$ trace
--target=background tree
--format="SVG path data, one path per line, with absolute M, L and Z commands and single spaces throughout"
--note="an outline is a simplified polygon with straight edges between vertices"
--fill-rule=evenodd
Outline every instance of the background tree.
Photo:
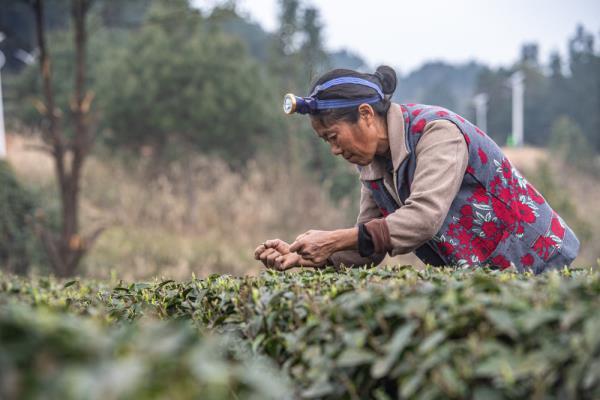
M 598 153 L 600 149 L 600 55 L 595 53 L 593 33 L 587 32 L 583 26 L 579 25 L 574 35 L 569 41 L 569 67 L 571 76 L 569 80 L 569 86 L 570 92 L 564 106 L 568 111 L 569 116 L 575 120 L 581 127 L 588 140 Z
M 83 166 L 93 144 L 95 135 L 92 127 L 93 117 L 90 111 L 94 93 L 86 90 L 86 16 L 90 3 L 86 0 L 71 0 L 71 15 L 73 27 L 75 58 L 74 90 L 68 111 L 73 123 L 72 134 L 68 136 L 62 128 L 61 116 L 66 112 L 58 108 L 55 101 L 52 80 L 51 58 L 47 51 L 44 18 L 44 0 L 34 0 L 33 7 L 35 16 L 37 40 L 39 51 L 39 63 L 42 80 L 44 102 L 40 105 L 43 121 L 42 138 L 46 144 L 42 149 L 46 151 L 53 157 L 59 188 L 61 203 L 61 228 L 59 233 L 39 224 L 38 230 L 54 272 L 60 276 L 68 276 L 74 273 L 81 259 L 101 232 L 102 228 L 97 229 L 85 236 L 80 235 L 79 218 L 79 203 L 80 181 Z
M 185 0 L 153 4 L 143 28 L 132 34 L 127 46 L 120 50 L 101 72 L 99 90 L 102 94 L 101 106 L 104 111 L 104 120 L 108 133 L 107 140 L 111 146 L 139 149 L 145 146 L 152 149 L 157 159 L 167 162 L 179 159 L 191 150 L 224 157 L 234 166 L 239 166 L 255 153 L 256 148 L 275 130 L 273 115 L 278 109 L 263 72 L 247 54 L 243 44 L 238 40 L 222 33 L 195 11 L 189 9 Z M 114 85 L 113 79 L 119 76 L 119 85 Z M 185 11 L 172 18 L 176 10 Z

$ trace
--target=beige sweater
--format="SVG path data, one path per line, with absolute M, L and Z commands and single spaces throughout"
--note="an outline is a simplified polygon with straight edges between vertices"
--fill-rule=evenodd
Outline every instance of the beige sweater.
M 384 157 L 376 157 L 372 163 L 362 169 L 360 173 L 361 180 L 370 180 L 384 178 L 384 184 L 400 206 L 396 211 L 384 218 L 367 188 L 361 185 L 360 207 L 357 223 L 364 223 L 373 238 L 376 253 L 369 257 L 361 257 L 356 250 L 336 252 L 330 257 L 330 261 L 336 266 L 343 264 L 348 266 L 380 263 L 387 251 L 392 256 L 411 252 L 432 238 L 439 230 L 461 185 L 468 164 L 468 150 L 466 142 L 456 125 L 447 120 L 437 120 L 427 124 L 415 150 L 417 162 L 410 195 L 403 205 L 398 197 L 392 174 L 386 171 Z M 398 104 L 392 104 L 387 117 L 389 142 L 392 161 L 395 171 L 408 155 L 404 134 L 404 123 L 401 109 Z

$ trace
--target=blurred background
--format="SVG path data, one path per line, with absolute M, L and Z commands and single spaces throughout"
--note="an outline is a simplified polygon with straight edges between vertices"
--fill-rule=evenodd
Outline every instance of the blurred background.
M 399 80 L 394 101 L 433 104 L 450 108 L 482 127 L 576 232 L 583 246 L 575 265 L 598 267 L 600 246 L 600 116 L 600 4 L 595 1 L 495 1 L 419 2 L 271 0 L 245 1 L 127 0 L 0 0 L 0 68 L 2 108 L 0 130 L 0 268 L 14 272 L 142 279 L 157 275 L 178 278 L 214 273 L 253 274 L 262 268 L 253 258 L 253 249 L 266 239 L 278 237 L 290 241 L 307 229 L 330 229 L 353 226 L 358 210 L 359 182 L 354 166 L 332 156 L 327 145 L 316 138 L 306 117 L 284 115 L 280 105 L 285 92 L 306 95 L 313 80 L 330 68 L 349 68 L 372 73 L 380 63 L 395 67 Z M 386 262 L 421 264 L 410 254 Z

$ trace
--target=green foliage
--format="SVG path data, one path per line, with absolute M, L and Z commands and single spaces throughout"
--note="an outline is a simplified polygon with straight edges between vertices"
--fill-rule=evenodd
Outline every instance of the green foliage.
M 220 154 L 233 163 L 244 161 L 252 156 L 260 141 L 273 131 L 274 97 L 270 92 L 265 78 L 256 64 L 249 58 L 241 41 L 217 31 L 199 15 L 187 9 L 187 1 L 155 3 L 151 8 L 145 24 L 138 32 L 133 33 L 128 43 L 103 71 L 99 93 L 106 123 L 111 132 L 110 143 L 132 147 L 150 146 L 167 160 L 177 159 L 192 149 Z M 115 86 L 114 77 L 120 81 Z
M 51 78 L 54 97 L 59 118 L 60 128 L 65 135 L 71 136 L 73 128 L 73 116 L 70 104 L 73 95 L 75 74 L 74 50 L 72 32 L 63 30 L 57 30 L 47 33 L 48 50 L 51 58 Z M 34 63 L 26 68 L 10 82 L 8 94 L 10 100 L 8 105 L 13 112 L 7 116 L 8 122 L 12 125 L 41 129 L 45 127 L 46 122 L 41 113 L 44 105 L 39 63 Z M 86 85 L 95 95 L 96 100 L 91 103 L 92 114 L 98 111 L 97 104 L 99 80 L 105 76 L 102 70 L 106 67 L 107 60 L 111 60 L 120 49 L 119 43 L 123 43 L 128 34 L 121 30 L 107 30 L 101 29 L 89 36 L 87 45 L 86 60 Z M 88 25 L 94 26 L 98 23 L 92 15 L 88 20 Z
M 578 124 L 568 116 L 563 115 L 556 119 L 552 126 L 549 148 L 558 156 L 565 160 L 569 164 L 577 167 L 585 171 L 596 173 L 598 172 L 594 161 L 594 151 Z
M 11 304 L 0 308 L 0 398 L 119 399 L 227 399 L 231 398 L 258 399 L 286 399 L 291 391 L 285 381 L 267 359 L 252 356 L 235 337 L 202 335 L 189 324 L 173 321 L 168 322 L 147 321 L 115 327 L 102 325 L 95 321 L 74 316 L 55 313 L 18 304 Z
M 495 140 L 498 144 L 503 145 L 511 135 L 512 130 L 511 123 L 511 93 L 509 88 L 507 88 L 507 82 L 510 76 L 511 71 L 501 68 L 497 71 L 487 68 L 482 71 L 477 80 L 477 85 L 476 89 L 477 93 L 486 93 L 489 97 L 487 121 L 487 134 Z
M 475 93 L 478 76 L 486 70 L 483 65 L 473 62 L 460 65 L 454 65 L 438 61 L 433 62 L 427 62 L 417 69 L 403 76 L 398 75 L 398 86 L 393 98 L 395 102 L 412 103 L 419 103 L 439 105 L 449 108 L 467 117 L 473 108 L 471 99 Z
M 0 160 L 0 267 L 15 272 L 22 273 L 26 272 L 30 264 L 35 241 L 29 220 L 34 216 L 35 200 L 32 195 L 19 184 L 12 170 L 6 161 Z
M 113 368 L 128 366 L 128 371 L 143 370 L 155 377 L 157 365 L 167 365 L 163 378 L 149 380 L 164 391 L 173 390 L 185 398 L 198 387 L 190 380 L 197 369 L 188 370 L 189 354 L 195 354 L 199 341 L 184 324 L 187 320 L 202 332 L 227 333 L 240 339 L 239 347 L 256 356 L 268 356 L 294 382 L 294 397 L 309 398 L 597 398 L 600 394 L 600 340 L 597 334 L 599 327 L 600 272 L 591 270 L 552 271 L 538 276 L 486 270 L 463 270 L 426 268 L 420 272 L 410 267 L 305 271 L 283 274 L 268 270 L 257 277 L 211 276 L 202 280 L 137 283 L 78 281 L 65 282 L 47 278 L 21 279 L 8 276 L 0 277 L 0 360 L 6 363 L 21 355 L 18 374 L 30 373 L 34 384 L 41 385 L 44 369 L 29 369 L 44 356 L 53 361 L 53 372 L 62 378 L 75 364 L 85 372 L 101 370 L 107 359 Z M 96 388 L 136 386 L 139 382 L 133 373 L 120 380 L 117 371 Z M 102 320 L 105 326 L 95 340 L 89 340 L 87 319 Z M 156 319 L 180 321 L 175 335 L 170 328 L 159 328 L 147 322 Z M 69 327 L 70 313 L 79 315 L 80 334 Z M 15 335 L 14 320 L 21 321 L 21 334 Z M 6 376 L 7 368 L 0 368 L 0 380 Z M 35 314 L 29 306 L 41 311 Z
M 573 35 L 568 41 L 569 56 L 563 61 L 558 54 L 553 53 L 548 62 L 549 74 L 543 65 L 538 63 L 536 45 L 525 45 L 523 49 L 524 57 L 520 62 L 509 68 L 487 69 L 480 74 L 476 88 L 477 92 L 486 92 L 489 96 L 488 129 L 490 136 L 500 143 L 504 143 L 507 136 L 511 131 L 511 111 L 512 97 L 508 80 L 511 74 L 518 70 L 522 71 L 525 75 L 524 105 L 525 109 L 524 122 L 525 142 L 539 146 L 547 146 L 550 139 L 552 125 L 559 116 L 567 116 L 579 126 L 593 153 L 600 152 L 600 96 L 600 55 L 594 47 L 594 35 L 581 26 L 577 26 Z

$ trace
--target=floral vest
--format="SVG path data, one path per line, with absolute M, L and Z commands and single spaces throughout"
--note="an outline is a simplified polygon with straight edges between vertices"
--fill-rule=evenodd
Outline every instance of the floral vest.
M 401 105 L 404 121 L 406 147 L 409 155 L 396 170 L 398 195 L 403 204 L 410 195 L 410 189 L 416 166 L 415 149 L 427 123 L 435 120 L 446 119 L 458 126 L 468 145 L 468 165 L 461 186 L 439 231 L 433 238 L 414 251 L 425 264 L 444 265 L 471 266 L 488 265 L 505 269 L 514 264 L 518 271 L 531 271 L 537 274 L 551 267 L 560 268 L 571 263 L 579 252 L 579 242 L 574 233 L 538 192 L 511 164 L 496 143 L 477 127 L 457 114 L 440 107 L 417 104 Z M 383 184 L 383 179 L 364 182 L 384 216 L 395 211 L 399 206 Z

